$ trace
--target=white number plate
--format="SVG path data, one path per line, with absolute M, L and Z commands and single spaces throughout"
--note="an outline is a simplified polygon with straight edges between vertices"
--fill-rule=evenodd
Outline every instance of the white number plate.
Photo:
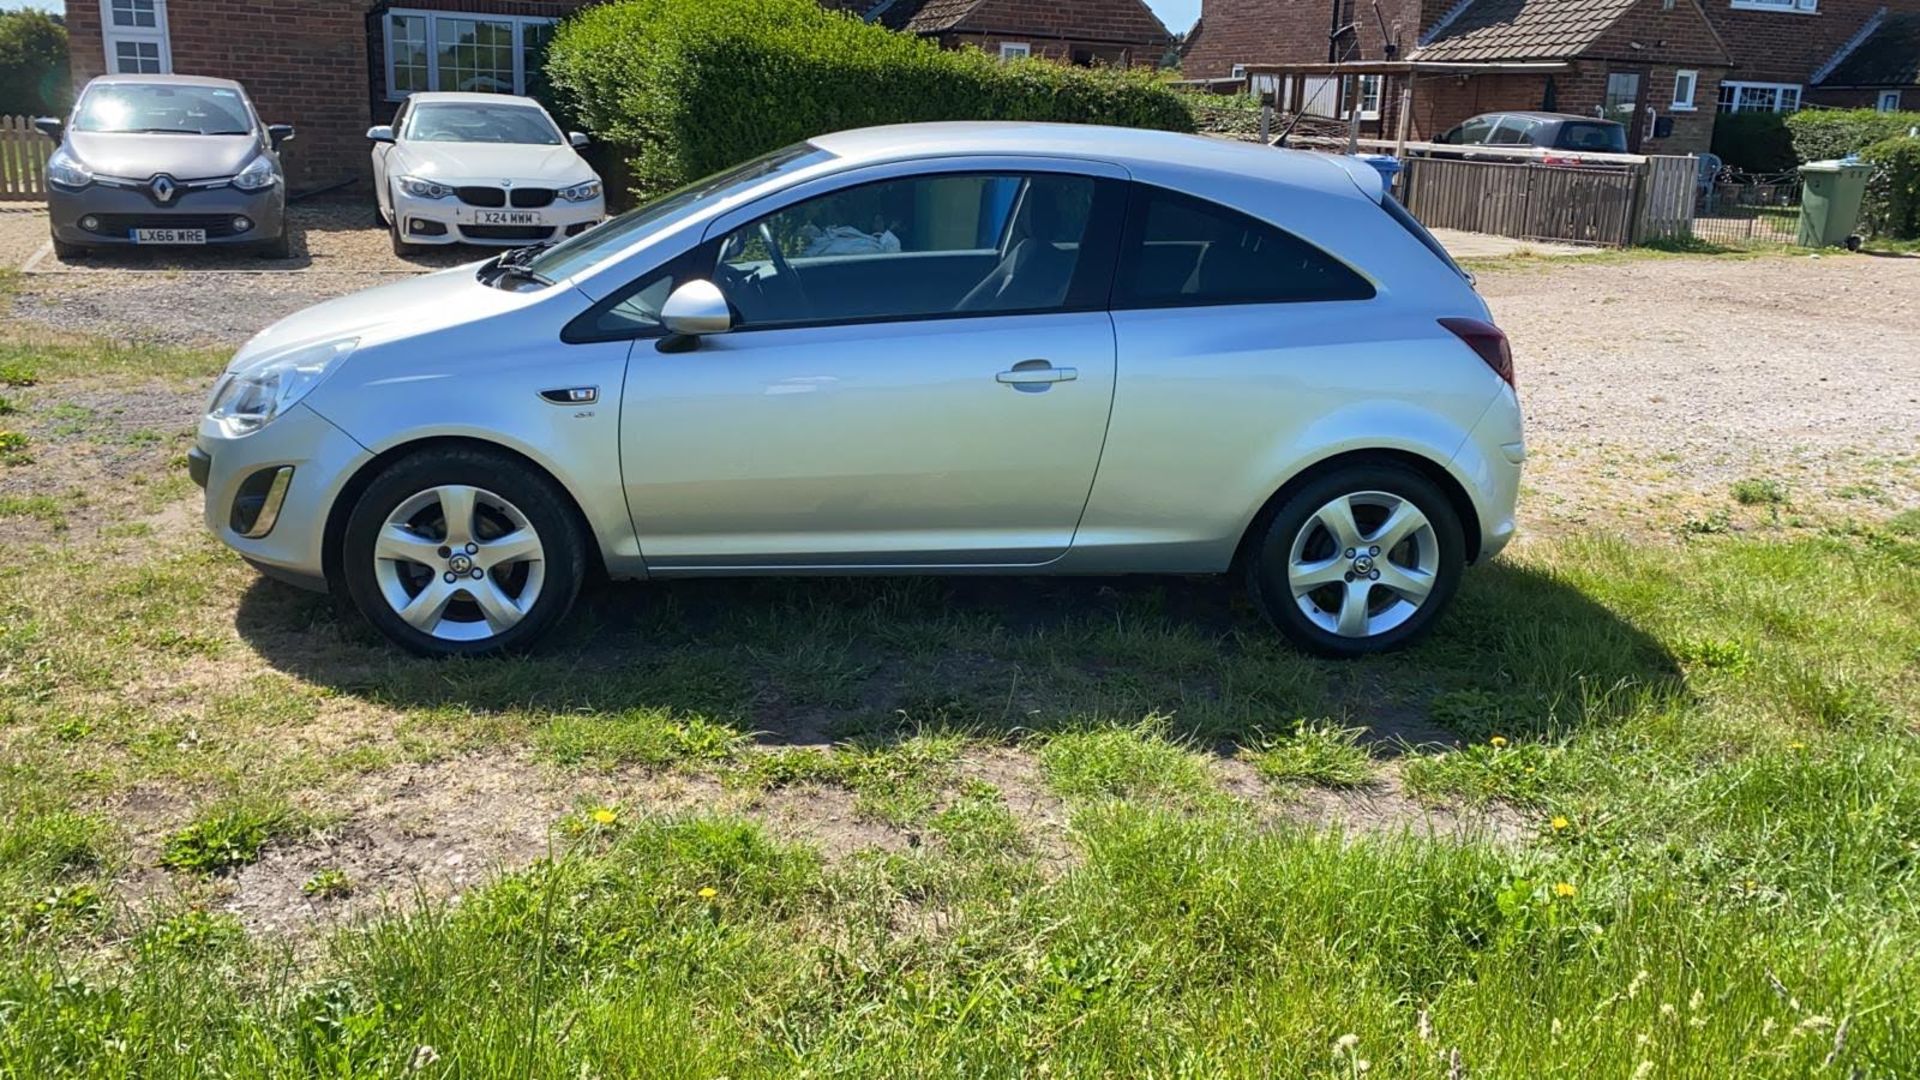
M 475 223 L 483 225 L 543 225 L 542 215 L 533 212 L 521 211 L 498 211 L 480 210 L 475 212 Z
M 206 231 L 202 229 L 153 228 L 131 230 L 132 238 L 136 244 L 186 245 L 200 245 L 206 243 Z

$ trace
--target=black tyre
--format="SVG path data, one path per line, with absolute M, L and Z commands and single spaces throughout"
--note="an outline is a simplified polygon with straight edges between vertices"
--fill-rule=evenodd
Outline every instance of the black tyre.
M 1345 468 L 1311 480 L 1294 493 L 1272 514 L 1247 561 L 1248 587 L 1259 610 L 1296 646 L 1325 656 L 1354 657 L 1400 649 L 1428 633 L 1457 590 L 1465 564 L 1463 530 L 1453 504 L 1431 481 L 1408 467 L 1380 464 Z
M 289 259 L 293 257 L 293 240 L 290 226 L 283 225 L 281 233 L 274 239 L 262 242 L 255 247 L 255 255 L 264 259 Z
M 83 257 L 88 253 L 88 249 L 82 245 L 74 244 L 55 237 L 50 239 L 54 256 L 61 260 L 70 260 Z
M 388 225 L 393 254 L 400 257 L 409 257 L 419 253 L 422 246 L 409 243 L 404 240 L 401 230 L 401 218 L 397 211 L 397 200 L 396 207 L 391 216 L 391 220 Z
M 520 649 L 532 644 L 563 619 L 578 595 L 587 561 L 583 530 L 566 496 L 549 478 L 516 458 L 476 449 L 427 450 L 390 465 L 363 492 L 351 511 L 343 539 L 337 588 L 379 630 L 398 645 L 420 655 L 476 655 Z

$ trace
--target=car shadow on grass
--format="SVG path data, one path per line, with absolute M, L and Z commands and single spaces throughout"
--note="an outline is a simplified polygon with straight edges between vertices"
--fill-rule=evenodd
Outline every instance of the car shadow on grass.
M 528 655 L 476 660 L 422 660 L 403 654 L 329 599 L 260 579 L 244 594 L 238 631 L 271 665 L 294 676 L 391 708 L 475 719 L 510 714 L 537 727 L 551 717 L 661 715 L 719 725 L 771 745 L 822 745 L 850 739 L 890 740 L 927 730 L 958 730 L 989 738 L 1164 717 L 1174 732 L 1223 751 L 1318 720 L 1362 729 L 1376 756 L 1488 737 L 1551 737 L 1620 717 L 1653 695 L 1685 695 L 1680 668 L 1659 642 L 1558 575 L 1497 561 L 1470 572 L 1453 609 L 1426 641 L 1402 653 L 1350 662 L 1311 658 L 1290 648 L 1260 619 L 1237 584 L 1222 578 L 820 578 L 705 580 L 605 585 L 592 589 L 555 636 Z

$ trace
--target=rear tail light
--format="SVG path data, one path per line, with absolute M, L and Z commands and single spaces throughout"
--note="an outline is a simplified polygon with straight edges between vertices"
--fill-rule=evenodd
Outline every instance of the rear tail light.
M 1439 323 L 1463 341 L 1508 385 L 1517 389 L 1516 377 L 1508 337 L 1496 326 L 1483 320 L 1470 318 L 1441 318 Z

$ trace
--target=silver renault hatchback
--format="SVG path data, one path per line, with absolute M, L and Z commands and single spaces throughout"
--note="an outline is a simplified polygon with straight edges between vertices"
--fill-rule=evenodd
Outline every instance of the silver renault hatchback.
M 281 321 L 246 344 L 214 387 L 189 464 L 204 489 L 207 527 L 266 574 L 338 592 L 397 644 L 423 654 L 474 654 L 529 645 L 564 618 L 586 579 L 772 574 L 1243 574 L 1259 609 L 1294 643 L 1322 654 L 1359 655 L 1399 647 L 1430 631 L 1469 565 L 1508 543 L 1524 449 L 1509 346 L 1467 278 L 1363 162 L 1164 133 L 1082 126 L 960 123 L 845 131 L 780 150 L 689 186 L 574 238 L 333 300 Z

